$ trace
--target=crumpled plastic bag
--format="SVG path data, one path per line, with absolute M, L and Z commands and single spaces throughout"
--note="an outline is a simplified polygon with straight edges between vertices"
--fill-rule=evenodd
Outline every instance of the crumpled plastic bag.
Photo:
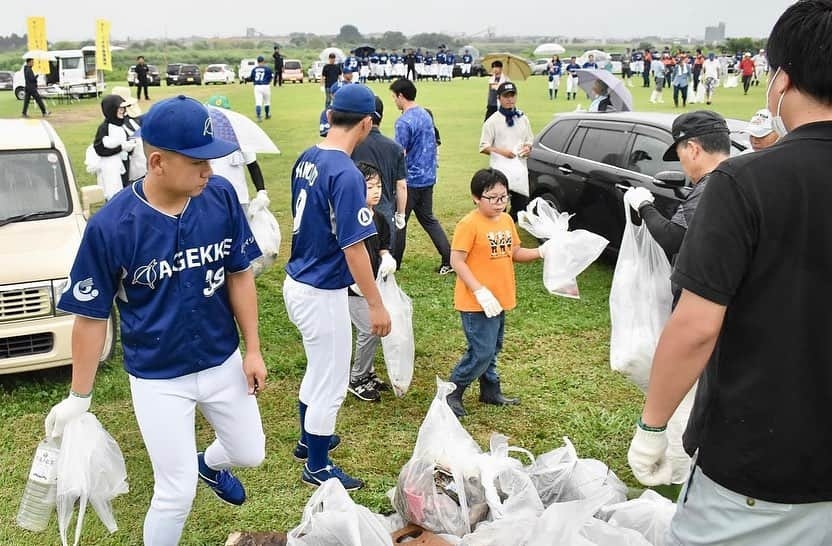
M 258 246 L 262 252 L 262 256 L 252 261 L 252 267 L 255 277 L 257 277 L 274 264 L 277 258 L 281 241 L 281 235 L 279 226 L 276 219 L 269 209 L 264 207 L 260 208 L 250 206 L 247 215 L 250 227 Z
M 357 504 L 351 499 L 341 483 L 336 477 L 328 480 L 315 491 L 305 506 L 301 523 L 287 534 L 287 546 L 392 546 L 390 535 L 376 516 L 365 507 Z
M 528 474 L 523 469 L 522 463 L 518 460 L 509 456 L 511 451 L 525 454 L 534 463 L 534 456 L 525 449 L 508 446 L 508 436 L 497 433 L 493 433 L 490 439 L 490 452 L 481 456 L 479 460 L 481 482 L 485 492 L 485 498 L 490 510 L 490 518 L 496 520 L 524 512 L 528 512 L 538 516 L 544 509 L 537 492 Z
M 73 514 L 76 502 L 80 503 L 75 530 L 74 546 L 79 544 L 87 503 L 91 504 L 108 531 L 112 533 L 118 529 L 110 502 L 115 497 L 128 491 L 124 460 L 118 444 L 106 431 L 94 415 L 87 412 L 67 423 L 64 429 L 57 465 L 57 485 L 56 504 L 60 534 L 63 546 L 67 546 L 67 530 Z
M 664 546 L 671 521 L 676 512 L 676 504 L 652 490 L 648 489 L 644 491 L 640 497 L 620 503 L 605 506 L 600 510 L 601 516 L 614 526 L 638 531 L 652 546 Z
M 608 504 L 626 501 L 627 487 L 606 464 L 594 459 L 579 459 L 575 448 L 568 437 L 563 437 L 565 446 L 539 456 L 532 465 L 526 469 L 545 507 L 569 501 L 605 497 Z
M 398 286 L 394 274 L 389 274 L 385 279 L 379 275 L 377 283 L 381 297 L 391 319 L 391 329 L 389 334 L 381 338 L 382 347 L 389 380 L 395 395 L 400 398 L 408 391 L 414 373 L 415 343 L 412 321 L 412 313 L 413 309 L 411 300 L 403 290 Z
M 537 197 L 531 202 L 526 210 L 518 212 L 518 225 L 537 238 L 550 240 L 544 255 L 543 276 L 544 285 L 550 293 L 579 300 L 580 294 L 576 278 L 593 262 L 599 257 L 609 242 L 605 237 L 581 229 L 569 231 L 569 220 L 572 216 L 565 212 L 559 212 L 541 198 Z
M 638 226 L 633 224 L 629 205 L 625 204 L 625 227 L 614 273 L 609 298 L 611 327 L 610 350 L 610 364 L 612 369 L 621 373 L 646 393 L 655 349 L 662 331 L 671 314 L 672 296 L 670 279 L 671 266 L 663 250 L 653 238 L 644 222 Z
M 505 175 L 508 182 L 508 189 L 513 192 L 529 197 L 529 192 L 528 169 L 526 160 L 517 156 L 513 158 L 507 158 L 499 154 L 491 152 L 489 162 L 491 167 L 501 172 Z

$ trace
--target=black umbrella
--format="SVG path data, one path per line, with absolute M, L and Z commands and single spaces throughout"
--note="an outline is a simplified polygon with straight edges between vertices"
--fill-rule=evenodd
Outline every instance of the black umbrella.
M 356 57 L 368 57 L 375 52 L 376 48 L 373 46 L 365 44 L 354 48 L 354 53 Z

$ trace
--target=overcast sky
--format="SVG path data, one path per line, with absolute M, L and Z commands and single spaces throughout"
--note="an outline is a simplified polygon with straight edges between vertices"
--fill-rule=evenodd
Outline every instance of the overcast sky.
M 314 0 L 267 1 L 239 0 L 208 0 L 200 4 L 173 0 L 147 0 L 122 2 L 56 1 L 25 2 L 11 0 L 4 3 L 0 27 L 0 35 L 26 33 L 26 16 L 45 15 L 48 41 L 93 38 L 95 18 L 110 19 L 113 39 L 168 37 L 172 38 L 196 35 L 211 37 L 243 36 L 248 26 L 267 35 L 285 35 L 295 31 L 335 35 L 343 24 L 353 24 L 364 34 L 394 30 L 410 35 L 422 32 L 481 35 L 491 26 L 498 35 L 556 35 L 586 37 L 633 37 L 650 35 L 703 37 L 705 27 L 725 21 L 727 37 L 766 37 L 779 16 L 793 0 L 664 0 L 652 1 L 602 0 L 563 2 L 548 0 L 478 0 L 424 0 L 420 1 L 352 0 L 337 2 Z

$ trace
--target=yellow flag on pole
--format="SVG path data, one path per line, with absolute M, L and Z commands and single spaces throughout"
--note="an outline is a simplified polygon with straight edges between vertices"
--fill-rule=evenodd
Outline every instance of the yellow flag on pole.
M 96 69 L 101 70 L 112 71 L 112 65 L 110 45 L 110 33 L 111 23 L 104 19 L 96 19 Z
M 37 74 L 49 74 L 49 64 L 46 55 L 48 47 L 46 37 L 46 28 L 45 17 L 39 16 L 27 17 L 28 50 L 33 51 L 42 51 L 43 55 L 35 58 L 33 67 L 33 71 Z

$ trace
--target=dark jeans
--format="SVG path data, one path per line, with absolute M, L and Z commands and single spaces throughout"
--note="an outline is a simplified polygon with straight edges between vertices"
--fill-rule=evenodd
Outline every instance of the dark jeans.
M 41 111 L 44 116 L 46 113 L 46 108 L 39 93 L 37 89 L 32 90 L 26 89 L 25 94 L 22 113 L 24 116 L 27 115 L 30 99 L 34 99 Z
M 408 187 L 408 195 L 405 215 L 406 223 L 410 219 L 411 212 L 415 213 L 417 219 L 430 237 L 442 260 L 441 265 L 450 265 L 450 243 L 440 223 L 433 213 L 433 194 L 434 186 L 417 188 Z M 393 253 L 399 267 L 401 267 L 406 244 L 406 237 L 407 225 L 397 235 Z
M 529 197 L 513 191 L 509 191 L 510 203 L 510 209 L 509 213 L 512 219 L 517 223 L 517 213 L 520 211 L 525 210 L 529 203 Z
M 283 79 L 282 78 L 282 68 L 278 69 L 277 65 L 276 67 L 275 65 L 274 73 L 273 86 L 282 86 Z
M 743 75 L 742 78 L 744 93 L 748 94 L 747 93 L 751 83 L 752 75 Z
M 144 95 L 146 100 L 149 100 L 148 91 L 149 86 L 149 82 L 145 81 L 136 81 L 137 93 L 137 99 L 141 99 L 142 89 L 144 90 Z
M 693 89 L 694 93 L 697 93 L 701 75 L 701 68 L 699 69 L 694 69 L 693 72 Z M 697 65 L 700 66 L 702 65 Z
M 417 78 L 416 69 L 415 71 L 415 66 L 411 65 L 408 65 L 407 68 L 406 74 L 406 78 L 414 82 Z
M 643 82 L 643 87 L 648 88 L 650 87 L 650 72 L 649 68 L 642 72 Z
M 466 351 L 453 369 L 450 378 L 452 382 L 468 385 L 483 375 L 489 383 L 497 383 L 500 379 L 497 370 L 497 357 L 502 348 L 503 343 L 505 319 L 505 312 L 501 312 L 498 316 L 487 318 L 484 312 L 460 312 L 463 329 L 468 343 Z
M 325 109 L 329 108 L 332 101 L 332 93 L 330 89 L 332 88 L 326 86 L 325 91 Z
M 674 105 L 678 107 L 679 105 L 679 95 L 681 94 L 682 101 L 682 105 L 685 106 L 687 100 L 688 86 L 679 86 L 673 85 L 673 95 Z

